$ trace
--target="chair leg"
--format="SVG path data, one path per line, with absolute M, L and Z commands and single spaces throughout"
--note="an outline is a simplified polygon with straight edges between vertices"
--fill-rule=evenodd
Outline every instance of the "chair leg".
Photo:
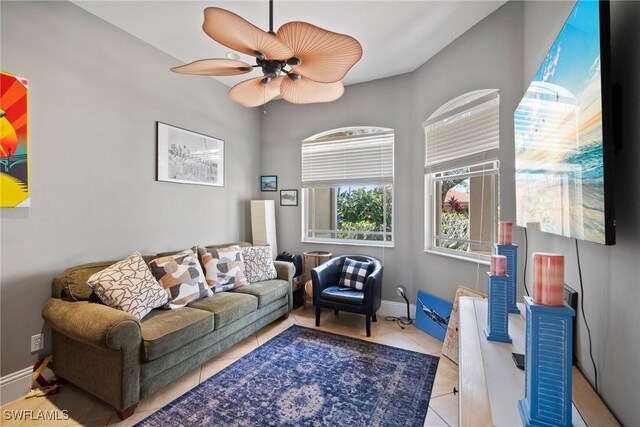
M 372 321 L 374 322 L 378 322 L 377 321 L 376 313 L 373 313 L 372 317 Z
M 371 335 L 371 317 L 368 313 L 366 316 L 366 331 L 367 337 L 370 337 Z
M 319 327 L 320 325 L 320 318 L 321 308 L 318 304 L 318 306 L 316 306 L 316 327 Z
M 334 315 L 338 315 L 339 311 L 338 309 L 334 309 Z

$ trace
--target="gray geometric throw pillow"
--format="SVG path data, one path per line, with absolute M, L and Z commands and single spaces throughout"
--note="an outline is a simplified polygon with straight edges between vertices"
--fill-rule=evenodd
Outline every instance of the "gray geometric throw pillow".
M 100 300 L 106 305 L 132 314 L 141 319 L 153 309 L 165 305 L 168 300 L 168 293 L 155 279 L 139 252 L 134 252 L 126 258 L 89 277 L 87 283 L 93 290 Z
M 243 247 L 242 249 L 245 266 L 246 275 L 249 283 L 253 283 L 273 279 L 277 277 L 277 272 L 274 264 L 271 246 L 254 246 L 250 247 Z

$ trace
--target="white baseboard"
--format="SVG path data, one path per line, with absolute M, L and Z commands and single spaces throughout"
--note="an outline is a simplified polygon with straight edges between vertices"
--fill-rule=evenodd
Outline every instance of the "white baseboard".
M 382 300 L 380 308 L 377 314 L 381 316 L 407 317 L 406 303 L 384 300 Z M 411 318 L 415 320 L 416 311 L 416 307 L 414 304 L 410 304 L 410 308 Z
M 30 366 L 2 377 L 0 377 L 0 405 L 3 405 L 26 395 L 31 388 L 31 384 L 33 371 L 33 367 Z

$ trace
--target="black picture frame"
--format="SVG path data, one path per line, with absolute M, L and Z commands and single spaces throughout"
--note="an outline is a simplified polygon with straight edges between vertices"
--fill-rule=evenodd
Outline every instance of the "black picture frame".
M 280 191 L 280 206 L 298 206 L 298 189 L 284 189 Z
M 225 144 L 224 140 L 161 122 L 157 120 L 156 125 L 156 181 L 160 181 L 184 184 L 192 184 L 219 187 L 224 187 L 225 167 Z M 194 161 L 189 163 L 188 158 L 191 153 L 205 151 L 206 156 L 201 156 L 201 161 L 194 165 Z
M 260 179 L 260 188 L 262 192 L 277 192 L 277 176 L 269 175 L 265 175 L 267 176 L 261 176 Z

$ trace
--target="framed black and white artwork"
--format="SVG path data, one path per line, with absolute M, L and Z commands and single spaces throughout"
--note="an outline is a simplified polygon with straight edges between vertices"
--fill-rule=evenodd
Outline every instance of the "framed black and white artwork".
M 219 139 L 159 122 L 157 122 L 157 181 L 224 187 L 224 141 Z
M 298 206 L 298 190 L 293 189 L 291 190 L 281 190 L 280 193 L 280 205 L 283 206 Z

